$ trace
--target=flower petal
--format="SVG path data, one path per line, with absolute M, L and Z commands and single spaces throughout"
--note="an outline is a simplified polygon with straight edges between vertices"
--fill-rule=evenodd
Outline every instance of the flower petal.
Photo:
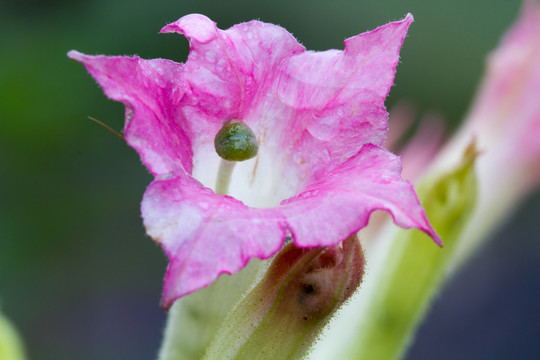
M 184 120 L 176 105 L 180 102 L 183 96 L 183 90 L 175 84 L 183 65 L 169 60 L 160 59 L 144 60 L 137 57 L 107 56 L 90 56 L 74 51 L 69 51 L 68 56 L 73 59 L 81 62 L 101 86 L 106 95 L 110 98 L 124 103 L 126 107 L 126 123 L 124 131 L 125 138 L 129 145 L 136 149 L 141 156 L 142 161 L 154 175 L 171 173 L 182 168 L 187 172 L 191 174 L 193 156 L 189 131 L 189 127 L 183 124 Z
M 280 249 L 287 235 L 286 224 L 278 210 L 270 208 L 264 209 L 254 209 L 231 197 L 214 194 L 210 189 L 203 187 L 191 177 L 179 176 L 154 181 L 146 191 L 142 204 L 142 213 L 147 233 L 162 245 L 170 260 L 164 285 L 162 305 L 167 308 L 178 298 L 212 283 L 222 273 L 234 273 L 243 268 L 251 258 L 268 258 Z
M 287 219 L 288 226 L 297 245 L 303 247 L 324 246 L 333 245 L 367 225 L 371 213 L 376 210 L 385 210 L 391 214 L 396 224 L 404 228 L 418 228 L 430 236 L 437 244 L 442 245 L 441 240 L 429 223 L 411 184 L 400 177 L 401 165 L 399 158 L 383 149 L 367 143 L 357 154 L 341 164 L 323 178 L 309 186 L 297 196 L 282 202 L 283 212 Z
M 215 23 L 203 15 L 192 14 L 164 27 L 161 33 L 176 32 L 184 35 L 190 40 L 190 53 L 184 69 L 184 79 L 189 85 L 189 94 L 193 106 L 199 110 L 199 114 L 204 120 L 220 123 L 233 119 L 244 119 L 250 108 L 258 103 L 260 97 L 265 95 L 279 65 L 286 59 L 305 50 L 292 35 L 279 26 L 253 21 L 236 25 L 227 30 L 218 29 Z
M 405 19 L 382 26 L 372 31 L 355 36 L 345 40 L 345 51 L 330 50 L 323 52 L 307 52 L 293 57 L 280 77 L 278 85 L 278 95 L 281 101 L 298 110 L 308 111 L 304 128 L 316 139 L 322 140 L 333 156 L 343 159 L 356 153 L 363 144 L 370 143 L 381 146 L 386 131 L 388 115 L 384 106 L 384 101 L 392 85 L 399 57 L 399 52 L 409 26 L 414 19 L 409 14 Z M 341 139 L 345 142 L 329 142 L 333 139 Z

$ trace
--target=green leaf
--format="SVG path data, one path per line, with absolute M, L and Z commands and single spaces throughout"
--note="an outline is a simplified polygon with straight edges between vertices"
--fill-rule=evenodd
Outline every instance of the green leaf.
M 205 360 L 248 360 L 255 359 L 266 360 L 281 359 L 285 360 L 303 358 L 333 314 L 352 294 L 361 282 L 364 266 L 363 252 L 358 239 L 354 235 L 334 247 L 298 248 L 291 242 L 277 254 L 263 279 L 238 305 L 227 319 L 206 353 Z

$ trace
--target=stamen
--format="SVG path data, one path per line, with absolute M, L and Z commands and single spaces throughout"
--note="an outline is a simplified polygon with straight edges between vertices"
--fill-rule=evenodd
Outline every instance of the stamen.
M 219 194 L 227 194 L 229 185 L 236 162 L 250 159 L 256 156 L 258 151 L 258 145 L 256 137 L 252 130 L 245 124 L 236 120 L 234 120 L 224 125 L 216 135 L 214 142 L 216 152 L 222 159 L 219 167 L 215 190 Z
M 218 194 L 223 195 L 227 194 L 229 185 L 232 175 L 233 170 L 236 164 L 237 163 L 233 161 L 229 161 L 222 159 L 220 162 L 217 179 L 216 181 L 215 192 Z

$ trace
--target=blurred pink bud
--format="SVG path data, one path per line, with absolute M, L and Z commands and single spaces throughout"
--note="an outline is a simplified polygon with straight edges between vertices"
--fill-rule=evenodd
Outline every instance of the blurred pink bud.
M 507 215 L 527 193 L 540 183 L 540 4 L 532 0 L 526 0 L 517 21 L 504 36 L 498 48 L 488 57 L 487 70 L 472 109 L 463 126 L 444 149 L 433 166 L 434 170 L 447 169 L 457 163 L 468 145 L 474 140 L 480 154 L 476 165 L 479 184 L 479 197 L 477 207 L 465 233 L 469 250 L 474 249 L 477 243 Z

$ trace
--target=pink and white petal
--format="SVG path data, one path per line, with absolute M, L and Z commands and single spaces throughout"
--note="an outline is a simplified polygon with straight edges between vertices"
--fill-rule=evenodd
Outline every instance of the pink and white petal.
M 281 99 L 290 106 L 294 108 L 320 110 L 337 103 L 346 103 L 350 100 L 362 99 L 365 92 L 370 95 L 374 93 L 382 104 L 392 86 L 401 47 L 408 29 L 414 18 L 410 14 L 402 20 L 390 23 L 370 31 L 345 39 L 345 51 L 332 50 L 321 52 L 308 51 L 293 57 L 287 65 L 280 76 L 279 93 Z
M 341 164 L 323 178 L 309 186 L 297 196 L 282 202 L 281 211 L 286 216 L 288 225 L 296 244 L 303 247 L 326 246 L 333 245 L 367 225 L 371 213 L 376 210 L 384 210 L 390 213 L 398 226 L 405 228 L 418 228 L 430 236 L 437 244 L 442 245 L 441 240 L 429 223 L 411 184 L 400 177 L 401 165 L 399 158 L 383 149 L 367 143 L 357 154 Z
M 76 51 L 69 51 L 68 56 L 73 59 L 81 62 L 101 86 L 108 97 L 114 100 L 124 103 L 126 107 L 126 120 L 124 134 L 126 141 L 140 154 L 142 161 L 154 175 L 165 174 L 182 170 L 191 173 L 192 167 L 191 159 L 193 155 L 189 131 L 182 116 L 178 110 L 178 106 L 184 95 L 184 91 L 177 83 L 183 65 L 165 59 L 144 60 L 137 57 L 107 56 L 89 56 Z
M 162 305 L 166 308 L 170 307 L 175 299 L 209 285 L 222 273 L 235 273 L 244 267 L 251 258 L 268 258 L 280 249 L 287 234 L 285 219 L 274 209 L 258 209 L 250 208 L 232 197 L 217 195 L 207 188 L 202 187 L 197 181 L 190 177 L 181 176 L 165 179 L 157 179 L 148 188 L 142 201 L 142 213 L 147 232 L 153 239 L 161 244 L 169 258 L 170 262 L 165 279 L 162 301 Z
M 192 100 L 192 105 L 197 107 L 212 120 L 222 122 L 232 119 L 245 119 L 245 113 L 254 103 L 258 103 L 258 98 L 264 96 L 275 75 L 277 67 L 286 59 L 297 53 L 305 51 L 292 35 L 279 26 L 253 21 L 236 25 L 227 30 L 219 30 L 213 21 L 200 14 L 192 14 L 164 27 L 160 32 L 165 33 L 173 32 L 183 34 L 190 42 L 190 53 L 184 69 L 184 77 L 189 85 L 189 95 Z
M 287 136 L 280 148 L 287 149 L 302 161 L 291 163 L 290 167 L 303 167 L 307 178 L 313 176 L 317 177 L 320 170 L 341 162 L 357 153 L 362 145 L 368 143 L 381 145 L 386 134 L 388 115 L 383 103 L 393 83 L 400 50 L 409 26 L 413 20 L 411 14 L 402 20 L 387 24 L 376 29 L 347 39 L 344 51 L 308 52 L 293 56 L 280 74 L 276 87 L 277 99 L 291 108 L 293 112 L 290 116 L 276 120 L 287 122 L 281 126 L 288 127 Z

